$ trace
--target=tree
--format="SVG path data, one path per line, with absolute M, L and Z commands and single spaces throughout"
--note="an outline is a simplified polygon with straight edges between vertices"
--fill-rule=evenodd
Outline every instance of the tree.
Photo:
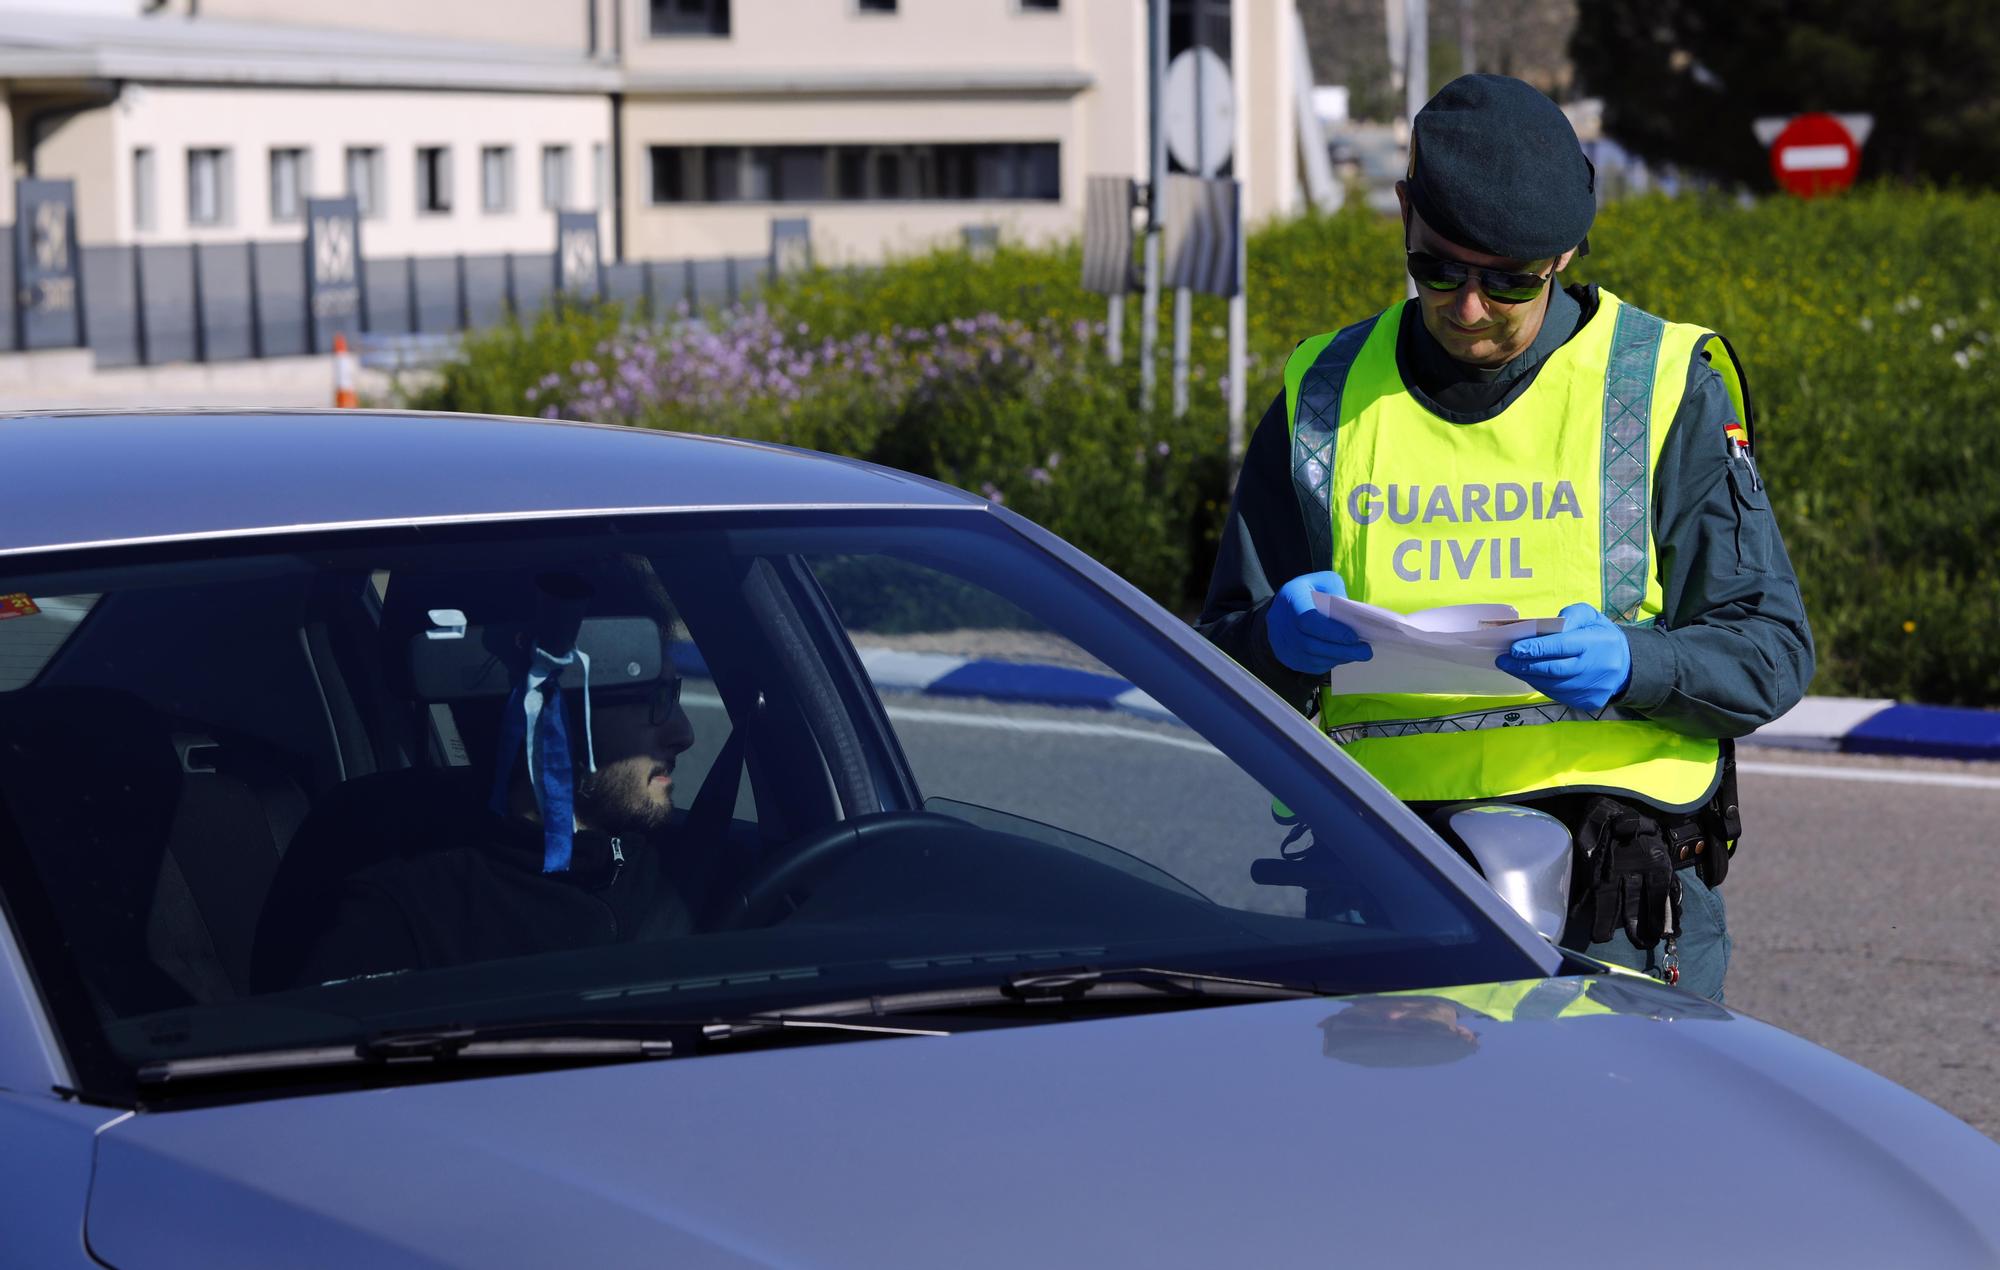
M 1462 22 L 1469 21 L 1476 70 L 1512 75 L 1526 80 L 1558 100 L 1566 100 L 1572 75 L 1567 48 L 1575 18 L 1577 0 L 1428 0 L 1429 83 L 1433 92 L 1463 71 Z M 1296 0 L 1306 29 L 1316 84 L 1348 86 L 1353 117 L 1383 122 L 1402 114 L 1404 97 L 1391 85 L 1384 0 Z
M 1869 113 L 1876 123 L 1862 154 L 1862 174 L 1989 187 L 2000 185 L 2000 28 L 1994 25 L 1991 0 L 1651 0 L 1583 0 L 1571 51 L 1583 90 L 1604 100 L 1604 132 L 1648 161 L 1666 162 L 1758 188 L 1773 186 L 1768 157 L 1751 131 L 1752 119 L 1811 111 Z

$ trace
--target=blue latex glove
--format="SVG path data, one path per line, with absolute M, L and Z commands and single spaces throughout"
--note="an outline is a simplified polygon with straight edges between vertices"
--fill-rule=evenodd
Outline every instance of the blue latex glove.
M 1319 612 L 1312 597 L 1316 592 L 1345 598 L 1347 588 L 1338 572 L 1322 571 L 1294 577 L 1277 592 L 1267 610 L 1267 631 L 1273 652 L 1282 663 L 1298 672 L 1323 675 L 1337 665 L 1372 659 L 1372 647 L 1358 639 L 1353 630 Z
M 1496 659 L 1496 666 L 1554 700 L 1572 708 L 1600 711 L 1629 684 L 1631 673 L 1630 647 L 1624 631 L 1590 604 L 1578 603 L 1562 609 L 1563 629 L 1560 633 L 1521 639 Z

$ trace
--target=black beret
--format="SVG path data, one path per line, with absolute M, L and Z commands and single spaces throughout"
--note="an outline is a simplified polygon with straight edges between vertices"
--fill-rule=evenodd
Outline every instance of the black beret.
M 1430 99 L 1414 120 L 1408 193 L 1416 211 L 1436 234 L 1462 247 L 1523 261 L 1554 257 L 1583 243 L 1596 211 L 1593 167 L 1582 151 L 1570 122 L 1549 98 L 1525 82 L 1506 76 L 1474 74 L 1455 78 Z

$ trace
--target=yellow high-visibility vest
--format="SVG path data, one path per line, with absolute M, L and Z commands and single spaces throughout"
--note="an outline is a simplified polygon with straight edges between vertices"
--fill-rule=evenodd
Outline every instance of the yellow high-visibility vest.
M 1452 423 L 1426 410 L 1406 388 L 1395 361 L 1402 304 L 1348 328 L 1305 341 L 1287 362 L 1285 380 L 1294 487 L 1308 528 L 1315 567 L 1339 571 L 1351 598 L 1404 613 L 1452 603 L 1510 603 L 1524 616 L 1552 616 L 1571 603 L 1590 602 L 1619 624 L 1648 625 L 1662 610 L 1652 510 L 1652 475 L 1686 387 L 1693 357 L 1711 360 L 1745 419 L 1741 373 L 1718 336 L 1700 327 L 1666 322 L 1599 290 L 1599 307 L 1583 328 L 1546 360 L 1525 390 L 1498 415 L 1475 424 Z M 1718 740 L 1682 735 L 1614 705 L 1596 713 L 1572 709 L 1530 690 L 1504 697 L 1336 692 L 1339 670 L 1321 692 L 1320 726 L 1355 759 L 1405 801 L 1447 801 L 1587 791 L 1629 796 L 1668 810 L 1692 810 L 1710 798 L 1722 770 Z

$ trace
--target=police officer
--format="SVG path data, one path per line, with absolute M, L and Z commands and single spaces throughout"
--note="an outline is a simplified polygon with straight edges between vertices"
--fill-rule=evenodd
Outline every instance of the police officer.
M 1414 120 L 1408 178 L 1397 185 L 1415 299 L 1298 346 L 1246 455 L 1199 628 L 1305 713 L 1391 790 L 1439 825 L 1452 805 L 1485 798 L 1536 805 L 1562 818 L 1578 841 L 1572 913 L 1562 943 L 1721 1001 L 1729 947 L 1720 884 L 1738 833 L 1731 742 L 1795 705 L 1814 672 L 1813 637 L 1751 448 L 1748 384 L 1727 343 L 1708 329 L 1660 319 L 1595 286 L 1562 286 L 1557 275 L 1584 250 L 1595 209 L 1594 173 L 1563 114 L 1532 86 L 1504 76 L 1466 75 L 1446 85 Z M 1317 591 L 1407 612 L 1457 602 L 1506 602 L 1528 617 L 1560 614 L 1562 630 L 1515 642 L 1497 661 L 1520 691 L 1496 697 L 1341 691 L 1338 667 L 1371 658 L 1370 647 L 1314 606 Z

